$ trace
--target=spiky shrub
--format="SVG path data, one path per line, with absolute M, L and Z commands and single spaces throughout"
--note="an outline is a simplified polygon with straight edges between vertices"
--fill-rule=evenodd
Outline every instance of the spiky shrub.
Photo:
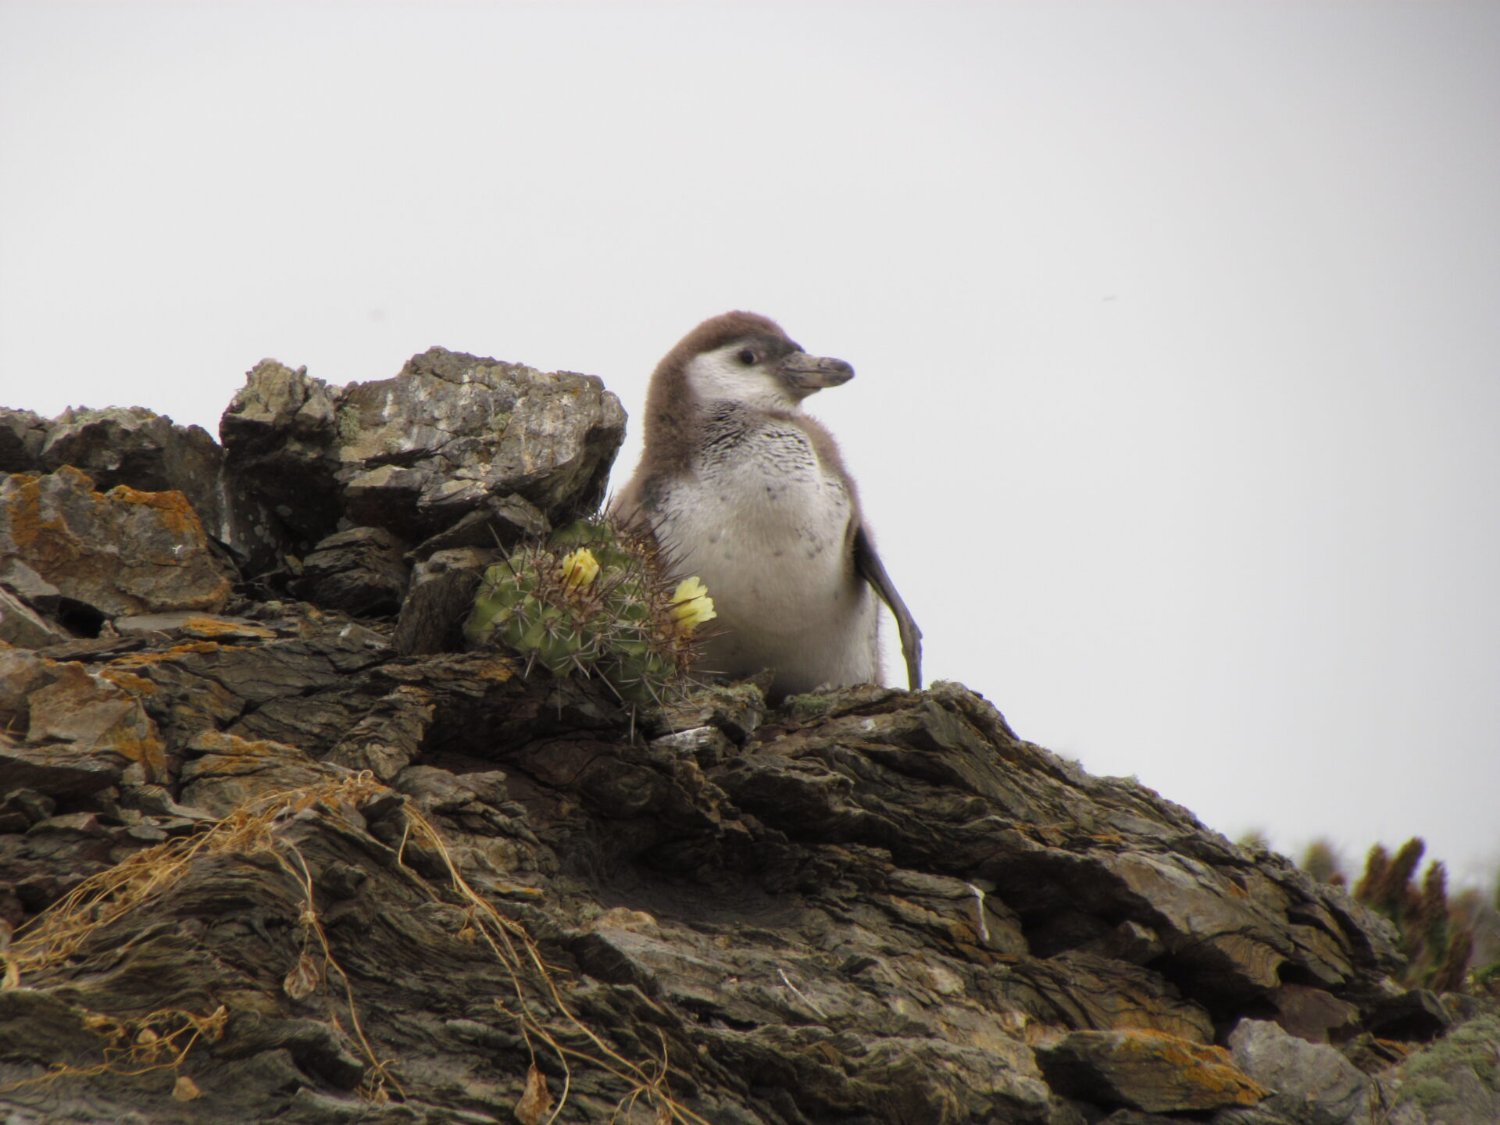
M 463 632 L 473 647 L 503 647 L 558 676 L 577 674 L 601 678 L 623 700 L 634 703 L 659 702 L 682 686 L 696 654 L 694 635 L 697 626 L 715 616 L 712 600 L 696 577 L 673 585 L 655 543 L 598 517 L 570 524 L 542 543 L 521 544 L 506 560 L 485 570 Z
M 1386 916 L 1395 924 L 1409 962 L 1403 979 L 1408 984 L 1447 992 L 1462 988 L 1474 950 L 1475 922 L 1448 899 L 1445 865 L 1437 861 L 1430 862 L 1418 883 L 1417 874 L 1426 844 L 1414 836 L 1392 855 L 1378 843 L 1368 853 L 1364 873 L 1352 891 L 1356 900 Z

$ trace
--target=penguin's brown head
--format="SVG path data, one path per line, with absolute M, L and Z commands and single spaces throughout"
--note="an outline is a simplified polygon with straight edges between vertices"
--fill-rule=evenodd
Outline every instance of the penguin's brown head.
M 772 320 L 754 313 L 735 311 L 706 320 L 683 338 L 662 360 L 653 376 L 648 411 L 654 416 L 658 409 L 679 411 L 714 402 L 732 402 L 762 409 L 791 410 L 817 390 L 842 384 L 853 377 L 853 368 L 843 360 L 809 355 Z

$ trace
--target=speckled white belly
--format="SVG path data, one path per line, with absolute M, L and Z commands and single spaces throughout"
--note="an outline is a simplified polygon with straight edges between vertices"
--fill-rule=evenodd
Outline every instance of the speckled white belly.
M 683 575 L 697 574 L 707 586 L 718 613 L 717 634 L 707 641 L 701 668 L 741 676 L 770 666 L 776 670 L 776 692 L 806 691 L 822 684 L 847 684 L 878 680 L 879 668 L 875 605 L 868 585 L 854 573 L 849 546 L 851 500 L 840 478 L 825 471 L 805 434 L 795 429 L 774 429 L 739 444 L 732 457 L 702 465 L 696 478 L 675 487 L 663 513 L 662 538 L 678 557 Z

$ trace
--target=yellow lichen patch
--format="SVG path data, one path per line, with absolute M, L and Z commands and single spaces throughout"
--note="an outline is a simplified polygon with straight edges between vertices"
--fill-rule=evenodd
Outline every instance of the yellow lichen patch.
M 143 491 L 121 484 L 114 487 L 100 497 L 100 502 L 109 501 L 146 507 L 158 512 L 162 523 L 170 532 L 197 547 L 206 545 L 206 537 L 197 514 L 182 492 L 175 490 L 152 492 Z
M 505 656 L 488 656 L 477 663 L 473 672 L 481 678 L 498 683 L 507 683 L 516 676 L 516 664 L 514 660 Z
M 253 774 L 264 770 L 268 762 L 281 762 L 287 758 L 289 748 L 284 744 L 269 740 L 244 738 L 240 736 L 207 729 L 195 736 L 192 745 L 194 750 L 215 755 L 214 774 L 219 775 Z
M 166 749 L 154 723 L 137 698 L 101 674 L 95 674 L 81 664 L 68 662 L 52 666 L 53 682 L 34 690 L 29 696 L 29 737 L 34 740 L 70 744 L 78 755 L 112 754 L 143 767 L 149 780 L 158 781 L 166 775 Z
M 116 666 L 121 662 L 117 661 L 100 669 L 98 675 L 128 693 L 138 697 L 152 696 L 158 692 L 157 685 L 145 678 Z
M 247 622 L 203 615 L 190 617 L 182 623 L 181 630 L 187 635 L 204 639 L 223 637 L 246 639 L 274 639 L 277 635 L 274 630 Z
M 58 560 L 67 560 L 78 556 L 77 546 L 68 533 L 64 520 L 59 515 L 43 516 L 41 477 L 35 474 L 14 474 L 7 478 L 0 494 L 4 516 L 12 542 L 30 558 L 45 564 Z M 92 488 L 92 480 L 71 467 L 64 467 L 59 473 L 70 472 L 83 477 Z
M 211 641 L 194 641 L 175 645 L 171 648 L 161 652 L 157 652 L 126 654 L 111 661 L 111 667 L 118 668 L 144 667 L 165 663 L 169 663 L 178 657 L 189 654 L 211 654 L 223 651 L 232 651 L 246 646 L 229 646 Z
M 1270 1095 L 1271 1091 L 1257 1083 L 1235 1065 L 1229 1052 L 1221 1047 L 1196 1043 L 1162 1031 L 1141 1029 L 1118 1032 L 1114 1053 L 1123 1065 L 1148 1069 L 1161 1069 L 1170 1073 L 1182 1099 L 1181 1104 L 1169 1108 L 1211 1108 L 1230 1104 L 1252 1106 Z M 1165 1109 L 1164 1105 L 1144 1108 Z
M 137 704 L 134 712 L 121 718 L 118 722 L 106 730 L 100 744 L 130 761 L 138 763 L 145 769 L 147 780 L 155 783 L 167 778 L 166 745 L 156 732 L 155 725 Z

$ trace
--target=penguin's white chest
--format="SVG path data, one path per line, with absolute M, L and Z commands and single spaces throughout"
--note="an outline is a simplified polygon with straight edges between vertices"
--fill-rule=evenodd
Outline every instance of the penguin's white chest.
M 694 477 L 674 488 L 663 512 L 663 538 L 679 556 L 681 573 L 698 575 L 707 586 L 719 616 L 719 633 L 708 641 L 702 666 L 711 671 L 748 675 L 764 667 L 775 667 L 777 691 L 804 691 L 825 683 L 846 684 L 878 679 L 875 609 L 867 584 L 855 573 L 851 551 L 852 498 L 840 474 L 822 465 L 808 436 L 797 427 L 767 428 L 718 455 L 708 449 Z

